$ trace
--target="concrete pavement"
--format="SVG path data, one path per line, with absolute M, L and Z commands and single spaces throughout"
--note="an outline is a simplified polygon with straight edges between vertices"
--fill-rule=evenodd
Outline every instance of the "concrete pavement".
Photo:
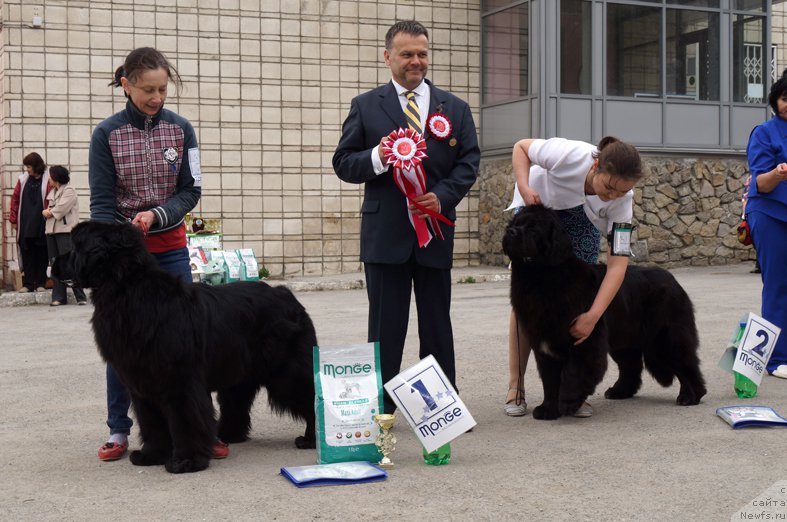
M 739 520 L 741 507 L 753 513 L 774 509 L 751 501 L 778 481 L 787 479 L 783 457 L 785 432 L 775 429 L 732 430 L 714 414 L 717 407 L 747 402 L 733 396 L 732 377 L 716 366 L 727 339 L 742 313 L 759 310 L 761 282 L 748 265 L 673 269 L 695 303 L 701 342 L 700 357 L 709 392 L 698 407 L 676 407 L 677 387 L 661 388 L 647 375 L 636 399 L 609 402 L 602 393 L 616 378 L 614 364 L 591 400 L 596 411 L 590 419 L 567 418 L 549 422 L 503 416 L 502 404 L 506 390 L 506 332 L 509 310 L 505 269 L 480 267 L 454 270 L 454 281 L 473 279 L 477 282 L 454 285 L 452 315 L 456 341 L 458 388 L 479 426 L 453 443 L 453 460 L 447 467 L 424 466 L 416 438 L 401 418 L 394 429 L 399 441 L 392 457 L 398 466 L 383 483 L 298 490 L 278 475 L 279 468 L 314 463 L 315 452 L 296 450 L 291 442 L 303 428 L 291 420 L 272 417 L 262 396 L 254 406 L 252 440 L 231 447 L 231 456 L 200 473 L 183 476 L 168 475 L 162 468 L 134 468 L 127 459 L 112 463 L 99 463 L 95 452 L 105 438 L 104 367 L 95 349 L 89 323 L 92 307 L 10 306 L 8 294 L 0 296 L 0 520 L 104 520 L 117 518 L 167 520 L 396 520 L 415 519 L 494 520 Z M 338 278 L 304 279 L 287 281 L 313 318 L 321 345 L 366 341 L 366 296 L 357 274 Z M 787 417 L 787 382 L 767 376 L 754 404 L 766 404 Z M 526 375 L 527 402 L 531 408 L 541 402 L 541 386 L 532 361 Z M 417 360 L 417 331 L 413 307 L 404 366 Z M 777 487 L 768 494 L 773 499 L 787 500 Z M 351 288 L 313 293 L 307 289 Z M 131 446 L 139 446 L 135 426 Z

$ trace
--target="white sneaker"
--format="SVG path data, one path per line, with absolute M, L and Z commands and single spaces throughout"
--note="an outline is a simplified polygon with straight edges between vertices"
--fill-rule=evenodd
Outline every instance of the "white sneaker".
M 504 411 L 506 415 L 514 417 L 518 417 L 523 416 L 527 414 L 527 406 L 524 395 L 524 391 L 520 390 L 518 394 L 512 399 L 508 401 L 504 404 Z
M 770 374 L 778 378 L 787 379 L 787 365 L 780 365 Z
M 581 418 L 586 418 L 591 417 L 593 413 L 593 409 L 591 405 L 587 402 L 583 402 L 583 403 L 573 415 L 574 417 Z
M 516 398 L 504 404 L 504 410 L 505 414 L 509 416 L 516 417 L 523 416 L 527 414 L 527 406 L 526 402 L 522 399 L 519 404 L 516 404 Z

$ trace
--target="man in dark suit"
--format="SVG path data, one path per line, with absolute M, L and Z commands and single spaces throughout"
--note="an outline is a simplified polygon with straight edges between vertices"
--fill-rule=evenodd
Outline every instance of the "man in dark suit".
M 425 79 L 428 67 L 428 31 L 415 20 L 394 23 L 386 35 L 384 59 L 392 74 L 393 81 L 353 98 L 333 160 L 334 171 L 342 181 L 365 185 L 362 213 L 360 256 L 364 266 L 369 304 L 368 341 L 380 341 L 383 384 L 399 373 L 408 325 L 411 289 L 414 288 L 417 309 L 421 359 L 432 353 L 455 387 L 455 371 L 453 337 L 450 315 L 451 285 L 450 269 L 452 265 L 454 229 L 429 218 L 423 208 L 454 221 L 456 207 L 475 182 L 480 158 L 475 127 L 468 104 L 451 94 L 435 87 Z M 385 164 L 383 148 L 391 131 L 409 128 L 423 134 L 427 145 L 423 166 L 426 176 L 426 189 L 410 194 L 417 205 L 410 203 L 394 179 L 394 168 Z M 450 137 L 427 131 L 427 118 L 434 113 L 440 113 L 452 126 Z M 414 223 L 417 219 L 428 221 L 431 238 L 422 248 L 417 240 Z M 391 414 L 396 407 L 386 393 L 385 411 Z

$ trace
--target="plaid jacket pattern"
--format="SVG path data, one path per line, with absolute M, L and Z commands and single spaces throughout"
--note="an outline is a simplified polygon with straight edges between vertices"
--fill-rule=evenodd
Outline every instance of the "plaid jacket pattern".
M 130 124 L 118 128 L 110 133 L 109 143 L 116 171 L 116 179 L 115 190 L 118 212 L 128 219 L 132 219 L 139 211 L 164 204 L 175 194 L 177 178 L 174 174 L 180 170 L 184 152 L 184 131 L 180 126 L 167 122 L 161 122 L 153 128 L 147 121 L 145 129 L 139 129 Z M 172 165 L 164 159 L 164 152 L 173 147 L 178 153 L 177 160 Z
M 91 219 L 102 221 L 130 221 L 138 212 L 150 210 L 156 214 L 157 222 L 149 231 L 153 234 L 173 229 L 181 224 L 185 215 L 196 205 L 201 194 L 201 175 L 199 170 L 192 172 L 192 166 L 199 169 L 199 156 L 196 136 L 190 123 L 173 112 L 163 109 L 155 116 L 143 115 L 129 100 L 125 109 L 100 123 L 94 130 L 90 145 L 89 178 L 91 193 Z

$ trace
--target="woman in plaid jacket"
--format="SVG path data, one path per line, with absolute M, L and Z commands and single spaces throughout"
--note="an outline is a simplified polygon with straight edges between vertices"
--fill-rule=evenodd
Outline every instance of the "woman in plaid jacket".
M 165 57 L 156 49 L 146 47 L 133 50 L 116 72 L 111 85 L 123 88 L 127 101 L 125 109 L 101 122 L 93 131 L 89 156 L 90 212 L 92 220 L 128 222 L 144 231 L 146 245 L 163 269 L 190 283 L 191 277 L 184 217 L 197 203 L 201 194 L 201 179 L 199 149 L 193 127 L 186 119 L 163 107 L 169 83 L 180 85 L 180 77 Z M 126 451 L 132 422 L 128 415 L 130 401 L 127 391 L 109 363 L 107 369 L 107 388 L 109 439 L 98 451 L 100 460 L 118 460 Z

